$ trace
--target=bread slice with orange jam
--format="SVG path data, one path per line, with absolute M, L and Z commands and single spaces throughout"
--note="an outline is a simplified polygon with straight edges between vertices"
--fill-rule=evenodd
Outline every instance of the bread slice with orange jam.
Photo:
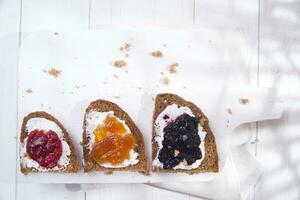
M 99 99 L 90 103 L 86 110 L 83 125 L 83 140 L 84 172 L 100 171 L 108 173 L 111 173 L 115 171 L 123 171 L 140 172 L 144 174 L 148 174 L 147 161 L 143 136 L 139 129 L 128 114 L 116 104 L 106 100 Z
M 69 134 L 62 124 L 54 117 L 48 113 L 41 111 L 37 112 L 33 112 L 24 117 L 23 122 L 21 127 L 20 140 L 20 168 L 22 173 L 25 174 L 39 172 L 71 173 L 75 173 L 79 171 L 80 167 L 80 163 L 74 146 L 69 135 Z

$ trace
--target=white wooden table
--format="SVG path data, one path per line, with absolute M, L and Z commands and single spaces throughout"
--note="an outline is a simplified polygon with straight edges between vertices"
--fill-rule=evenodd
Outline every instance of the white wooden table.
M 259 181 L 249 199 L 300 199 L 300 62 L 300 0 L 167 0 L 42 0 L 0 0 L 0 104 L 1 108 L 0 121 L 0 157 L 1 161 L 0 174 L 0 200 L 5 199 L 68 199 L 72 200 L 117 199 L 173 199 L 194 199 L 195 197 L 164 191 L 140 184 L 119 185 L 115 187 L 108 187 L 98 190 L 83 192 L 70 192 L 62 185 L 24 184 L 17 181 L 16 174 L 16 167 L 18 163 L 16 159 L 17 109 L 17 89 L 18 51 L 22 41 L 22 37 L 28 32 L 43 30 L 58 31 L 68 29 L 93 29 L 117 26 L 157 26 L 177 28 L 191 27 L 209 27 L 217 31 L 226 30 L 228 34 L 223 37 L 232 37 L 230 33 L 240 34 L 242 41 L 231 39 L 227 47 L 236 49 L 236 54 L 229 55 L 238 58 L 226 66 L 232 73 L 232 79 L 243 83 L 276 88 L 277 94 L 285 103 L 285 111 L 282 119 L 274 121 L 262 122 L 253 125 L 254 138 L 258 141 L 249 147 L 253 153 L 265 168 L 265 173 Z

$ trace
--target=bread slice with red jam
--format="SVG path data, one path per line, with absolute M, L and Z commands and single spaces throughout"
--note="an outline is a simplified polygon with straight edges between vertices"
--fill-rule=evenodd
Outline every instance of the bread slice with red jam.
M 153 116 L 152 131 L 152 165 L 153 171 L 172 172 L 181 172 L 191 174 L 210 172 L 219 172 L 218 161 L 218 156 L 216 144 L 214 136 L 209 126 L 209 120 L 200 109 L 194 104 L 184 99 L 177 95 L 168 93 L 157 94 L 155 101 L 155 108 Z
M 85 113 L 83 127 L 83 143 L 84 165 L 84 171 L 86 172 L 101 171 L 107 173 L 111 173 L 115 171 L 123 171 L 140 172 L 147 175 L 148 174 L 147 161 L 143 136 L 139 129 L 128 114 L 116 104 L 106 100 L 100 99 L 90 103 Z
M 49 114 L 45 112 L 40 111 L 38 112 L 33 112 L 27 115 L 24 119 L 21 127 L 20 142 L 20 164 L 21 172 L 25 175 L 29 173 L 42 172 L 75 173 L 79 171 L 80 167 L 79 160 L 74 146 L 68 133 L 64 127 L 56 118 Z

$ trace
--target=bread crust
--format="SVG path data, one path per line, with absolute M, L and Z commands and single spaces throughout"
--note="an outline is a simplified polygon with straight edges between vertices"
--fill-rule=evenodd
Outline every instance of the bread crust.
M 69 134 L 62 124 L 58 121 L 55 117 L 48 113 L 43 111 L 37 111 L 29 114 L 25 117 L 24 117 L 21 128 L 20 140 L 20 144 L 24 144 L 24 139 L 27 137 L 28 133 L 26 130 L 26 126 L 28 121 L 33 118 L 43 118 L 54 122 L 62 130 L 64 137 L 65 141 L 66 141 L 70 148 L 70 162 L 65 168 L 57 170 L 52 170 L 50 169 L 46 172 L 65 173 L 75 173 L 79 171 L 80 169 L 80 164 L 78 156 L 76 152 L 76 150 L 72 142 Z M 20 164 L 20 168 L 22 173 L 26 175 L 26 174 L 31 173 L 45 173 L 40 171 L 34 168 L 24 167 L 23 167 L 21 163 Z
M 140 172 L 146 175 L 148 175 L 147 159 L 145 151 L 144 139 L 142 134 L 136 125 L 128 114 L 121 108 L 116 104 L 112 102 L 102 99 L 98 99 L 98 100 L 91 102 L 87 108 L 85 113 L 83 125 L 83 140 L 82 145 L 83 143 L 84 166 L 84 172 L 102 171 L 107 173 L 111 173 L 115 171 L 125 171 Z M 99 165 L 91 158 L 89 150 L 87 147 L 88 143 L 88 140 L 86 132 L 86 128 L 87 124 L 86 119 L 88 113 L 93 110 L 99 112 L 104 112 L 113 111 L 115 116 L 122 120 L 124 120 L 131 131 L 137 142 L 137 145 L 134 150 L 138 153 L 138 158 L 139 162 L 137 164 L 128 166 L 123 168 L 106 168 Z
M 176 173 L 181 172 L 189 174 L 194 174 L 208 172 L 219 172 L 218 160 L 218 156 L 217 149 L 214 136 L 210 128 L 208 119 L 201 110 L 201 109 L 191 102 L 187 101 L 181 97 L 177 95 L 168 93 L 161 93 L 156 96 L 155 103 L 155 107 L 153 115 L 152 128 L 152 160 L 155 160 L 158 150 L 158 145 L 155 140 L 156 134 L 155 125 L 155 121 L 159 114 L 168 106 L 176 103 L 179 107 L 184 106 L 189 107 L 192 111 L 194 115 L 200 119 L 200 123 L 203 128 L 206 132 L 205 143 L 205 156 L 202 162 L 198 168 L 188 170 L 184 169 L 164 169 L 153 165 L 153 171 L 156 172 L 160 171 L 163 172 L 171 172 Z

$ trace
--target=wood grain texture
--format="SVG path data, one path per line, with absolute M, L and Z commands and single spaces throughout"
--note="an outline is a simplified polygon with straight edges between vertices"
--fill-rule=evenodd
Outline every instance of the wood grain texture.
M 272 95 L 276 98 L 280 98 L 284 103 L 284 111 L 282 119 L 274 121 L 260 122 L 258 129 L 258 136 L 257 157 L 259 161 L 265 168 L 265 173 L 259 182 L 256 187 L 256 199 L 300 199 L 300 158 L 299 154 L 300 140 L 300 101 L 300 37 L 300 14 L 299 9 L 300 5 L 299 1 L 291 1 L 287 2 L 277 1 L 262 1 L 260 12 L 261 29 L 260 34 L 260 57 L 259 80 L 259 85 L 265 87 L 272 87 L 276 88 L 276 92 Z
M 299 1 L 261 1 L 260 18 L 258 12 L 259 0 L 238 1 L 234 0 L 133 0 L 85 0 L 48 0 L 44 1 L 32 0 L 23 0 L 22 13 L 22 31 L 50 30 L 99 28 L 107 26 L 140 26 L 149 25 L 175 27 L 188 25 L 197 27 L 208 26 L 213 28 L 224 37 L 224 45 L 228 46 L 228 62 L 224 64 L 232 74 L 232 79 L 242 82 L 277 88 L 276 96 L 280 96 L 286 103 L 286 111 L 281 120 L 261 123 L 257 126 L 258 138 L 256 154 L 266 171 L 250 199 L 299 199 L 299 167 L 300 159 L 295 152 L 299 151 L 299 103 L 300 95 L 298 91 L 299 85 L 300 46 L 299 29 Z M 5 178 L 0 184 L 0 199 L 14 199 L 16 191 L 18 199 L 104 199 L 118 199 L 122 194 L 122 199 L 135 199 L 137 194 L 146 199 L 153 199 L 162 197 L 166 199 L 194 199 L 186 195 L 182 195 L 156 189 L 141 185 L 130 185 L 103 189 L 95 191 L 88 191 L 85 196 L 83 192 L 73 193 L 67 191 L 64 186 L 25 184 L 18 184 L 15 191 L 15 167 L 10 167 L 16 165 L 15 157 L 16 113 L 16 103 L 11 99 L 16 99 L 18 51 L 20 19 L 20 10 L 21 0 L 1 0 L 0 5 L 0 58 L 0 84 L 6 87 L 0 87 L 1 104 L 3 108 L 0 118 L 1 139 L 0 144 L 0 159 L 10 159 L 2 165 L 0 176 Z M 3 138 L 3 130 L 7 130 Z M 257 36 L 260 30 L 260 38 Z
M 0 3 L 0 76 L 0 95 L 1 99 L 0 101 L 1 105 L 0 124 L 0 158 L 2 161 L 0 173 L 0 199 L 15 199 L 16 170 L 16 138 L 17 128 L 16 124 L 17 108 L 17 72 L 18 60 L 19 38 L 20 6 L 20 0 L 2 0 Z
M 89 22 L 89 1 L 83 0 L 47 0 L 43 1 L 35 0 L 23 0 L 22 7 L 22 32 L 30 32 L 42 30 L 48 30 L 55 31 L 59 30 L 80 29 L 87 29 Z

